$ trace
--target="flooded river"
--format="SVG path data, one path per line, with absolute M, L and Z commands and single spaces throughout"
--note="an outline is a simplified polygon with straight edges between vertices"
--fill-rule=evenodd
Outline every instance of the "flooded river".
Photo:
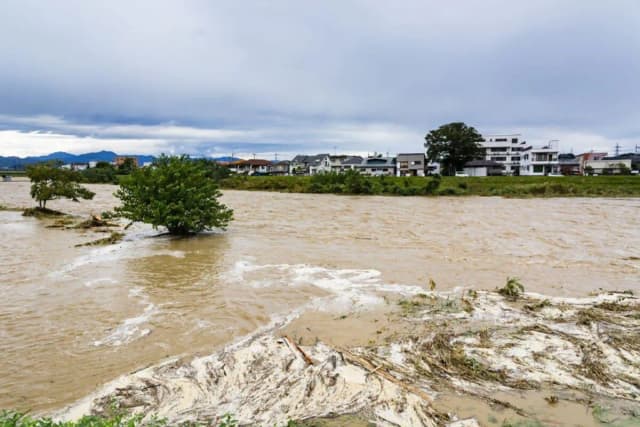
M 508 276 L 518 277 L 528 290 L 555 296 L 585 296 L 594 290 L 640 290 L 640 199 L 547 199 L 362 197 L 226 191 L 222 200 L 235 210 L 235 220 L 227 231 L 179 239 L 164 236 L 142 224 L 129 229 L 123 243 L 101 247 L 75 247 L 97 238 L 93 231 L 46 228 L 47 222 L 21 216 L 20 211 L 0 210 L 0 408 L 47 410 L 72 402 L 119 375 L 172 356 L 207 354 L 270 323 L 290 319 L 289 333 L 313 337 L 338 345 L 366 343 L 376 331 L 375 321 L 386 312 L 384 293 L 401 292 L 406 286 L 428 287 L 430 277 L 442 291 L 459 287 L 490 290 L 503 284 Z M 49 207 L 82 216 L 111 209 L 116 203 L 111 185 L 90 186 L 97 194 L 92 202 L 53 201 Z M 27 182 L 0 183 L 0 205 L 19 208 L 32 205 Z M 351 317 L 337 329 L 335 319 L 364 308 L 365 314 Z

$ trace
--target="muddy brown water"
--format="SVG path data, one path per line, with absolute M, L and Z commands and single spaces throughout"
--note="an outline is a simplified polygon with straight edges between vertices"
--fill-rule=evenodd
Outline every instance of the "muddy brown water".
M 181 239 L 169 238 L 141 224 L 130 228 L 123 243 L 102 247 L 74 247 L 101 236 L 91 231 L 45 228 L 48 222 L 20 216 L 20 212 L 0 210 L 0 407 L 39 411 L 60 407 L 85 395 L 110 379 L 174 355 L 205 354 L 288 315 L 301 314 L 288 328 L 289 333 L 342 346 L 366 344 L 379 336 L 390 309 L 383 294 L 401 293 L 403 285 L 426 286 L 431 277 L 442 291 L 460 286 L 492 290 L 510 276 L 517 276 L 529 291 L 562 296 L 582 296 L 597 290 L 640 289 L 640 199 L 548 199 L 359 197 L 226 191 L 222 199 L 235 210 L 235 220 L 227 232 Z M 52 201 L 49 207 L 81 216 L 108 210 L 116 204 L 113 185 L 95 185 L 96 198 L 89 202 Z M 29 182 L 0 183 L 0 206 L 30 207 Z

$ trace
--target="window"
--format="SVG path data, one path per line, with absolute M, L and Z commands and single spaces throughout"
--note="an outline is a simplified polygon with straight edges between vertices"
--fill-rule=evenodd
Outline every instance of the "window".
M 491 160 L 494 161 L 506 161 L 506 157 L 504 156 L 499 156 L 497 157 L 492 157 Z
M 518 156 L 514 156 L 510 159 L 513 161 L 520 161 L 520 157 Z
M 511 142 L 514 144 L 518 143 L 518 138 L 513 138 L 512 137 Z
M 422 161 L 418 160 L 414 161 L 413 160 L 412 165 L 421 165 L 422 163 Z
M 498 142 L 507 142 L 507 138 L 496 138 L 495 141 Z
M 542 173 L 543 171 L 543 165 L 534 165 L 533 168 L 533 172 L 536 173 Z

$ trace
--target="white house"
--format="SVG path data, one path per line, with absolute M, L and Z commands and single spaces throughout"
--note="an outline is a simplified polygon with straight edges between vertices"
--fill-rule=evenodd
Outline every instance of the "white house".
M 366 159 L 364 159 L 357 169 L 361 174 L 371 176 L 396 176 L 396 158 L 390 157 L 383 157 L 380 155 L 376 156 L 371 156 Z
M 551 174 L 560 174 L 560 169 L 558 156 L 559 152 L 557 140 L 552 140 L 545 146 L 535 148 L 531 146 L 527 146 L 523 148 L 520 155 L 521 159 L 520 164 L 520 175 L 524 175 L 543 176 Z
M 590 160 L 586 160 L 584 168 L 586 173 L 601 175 L 605 174 L 618 174 L 622 173 L 625 169 L 630 171 L 632 164 L 631 159 L 630 158 L 626 159 L 612 159 Z
M 291 173 L 297 175 L 314 175 L 320 173 L 331 172 L 331 162 L 330 155 L 328 154 L 306 155 L 296 155 L 291 162 Z
M 526 143 L 522 138 L 522 134 L 505 134 L 501 135 L 493 134 L 482 135 L 485 141 L 479 144 L 485 149 L 483 160 L 496 162 L 504 166 L 504 174 L 511 175 L 520 173 L 521 152 Z

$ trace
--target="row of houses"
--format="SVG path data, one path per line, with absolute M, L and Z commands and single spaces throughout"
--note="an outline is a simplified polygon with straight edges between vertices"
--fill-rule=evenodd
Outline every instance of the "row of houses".
M 523 175 L 527 176 L 607 174 L 624 173 L 640 167 L 640 154 L 625 154 L 618 156 L 610 156 L 601 152 L 588 152 L 577 155 L 560 152 L 558 141 L 552 141 L 542 146 L 534 146 L 523 140 L 519 134 L 511 135 L 486 135 L 481 145 L 485 151 L 481 157 L 465 164 L 463 170 L 456 172 L 461 176 Z M 326 153 L 311 155 L 297 155 L 292 160 L 272 161 L 261 159 L 240 160 L 224 163 L 233 173 L 249 175 L 313 175 L 332 172 L 343 172 L 354 169 L 364 175 L 373 176 L 424 176 L 441 172 L 438 163 L 428 163 L 425 153 L 429 146 L 425 146 L 425 152 L 415 153 L 400 153 L 393 157 L 376 154 L 365 157 L 354 155 L 333 155 Z
M 133 156 L 116 156 L 113 161 L 109 162 L 113 167 L 119 167 L 130 161 L 132 167 L 148 166 L 152 162 L 147 162 L 141 165 L 140 165 L 137 157 Z M 77 171 L 80 171 L 96 167 L 99 162 L 97 161 L 90 161 L 88 162 L 78 162 L 63 164 L 60 168 Z
M 333 172 L 342 173 L 348 170 L 354 170 L 364 175 L 373 176 L 405 176 L 410 175 L 423 177 L 426 173 L 426 158 L 424 153 L 417 153 L 399 154 L 394 157 L 385 156 L 376 153 L 370 156 L 365 157 L 354 155 L 332 155 L 326 153 L 313 155 L 297 155 L 292 160 L 272 161 L 260 159 L 241 160 L 230 162 L 221 162 L 221 164 L 229 168 L 232 173 L 251 175 L 313 175 Z
M 501 175 L 531 175 L 535 176 L 558 175 L 615 174 L 623 173 L 640 167 L 640 154 L 629 153 L 616 156 L 610 156 L 603 152 L 588 152 L 576 155 L 572 153 L 561 153 L 558 140 L 553 140 L 542 146 L 534 146 L 523 140 L 521 134 L 509 134 L 507 135 L 483 135 L 484 142 L 480 143 L 484 150 L 484 155 L 482 159 L 475 160 L 466 164 L 463 173 L 472 176 Z

